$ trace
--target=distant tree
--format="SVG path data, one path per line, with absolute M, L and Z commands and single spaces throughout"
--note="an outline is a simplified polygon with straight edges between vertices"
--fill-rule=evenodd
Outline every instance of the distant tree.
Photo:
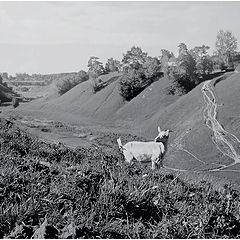
M 124 71 L 127 72 L 129 71 L 127 70 L 137 70 L 142 67 L 143 63 L 145 63 L 147 58 L 147 53 L 142 51 L 143 50 L 139 47 L 137 47 L 133 46 L 127 53 L 123 55 L 122 64 L 123 62 L 124 67 Z
M 201 63 L 202 58 L 203 58 L 208 55 L 208 50 L 211 48 L 208 46 L 203 45 L 201 46 L 197 46 L 190 50 L 189 52 L 193 57 L 195 60 L 197 64 L 197 65 Z
M 11 75 L 9 75 L 9 79 L 10 81 L 15 79 L 14 78 L 12 75 Z
M 226 65 L 230 67 L 233 67 L 233 59 L 234 53 L 237 48 L 237 40 L 235 36 L 234 37 L 231 31 L 226 31 L 220 30 L 217 35 L 215 46 L 216 46 L 216 49 L 220 57 L 222 57 Z
M 122 60 L 123 66 L 123 76 L 120 81 L 120 88 L 121 94 L 126 100 L 130 100 L 141 92 L 145 88 L 158 78 L 161 76 L 161 65 L 159 59 L 155 57 L 151 57 L 139 47 L 132 47 L 124 56 Z
M 161 49 L 161 55 L 160 60 L 164 58 L 165 56 L 167 59 L 171 59 L 169 58 L 174 57 L 174 54 L 168 50 L 164 49 Z
M 172 63 L 170 63 L 173 58 L 175 58 L 173 53 L 168 50 L 164 49 L 161 49 L 160 64 L 161 62 L 161 70 L 164 74 L 165 75 L 169 75 L 171 71 L 171 68 L 170 64 Z
M 200 46 L 197 46 L 190 50 L 189 52 L 192 56 L 196 62 L 196 67 L 197 73 L 202 74 L 208 74 L 212 72 L 213 70 L 213 62 L 211 58 L 208 54 L 208 51 L 210 48 L 211 47 L 204 45 Z
M 112 58 L 108 59 L 106 64 L 105 65 L 105 71 L 106 73 L 111 72 L 119 71 L 120 69 L 120 61 L 116 60 Z
M 104 74 L 104 70 L 103 63 L 99 61 L 99 58 L 94 56 L 90 57 L 90 58 L 88 62 L 88 66 L 89 70 L 88 71 L 89 77 L 95 79 L 99 76 L 103 74 Z
M 154 58 L 149 56 L 148 56 L 142 66 L 143 66 L 143 72 L 145 76 L 146 79 L 151 79 L 151 80 L 156 77 L 160 76 L 161 72 L 161 65 L 159 60 L 155 57 Z
M 88 75 L 92 82 L 93 92 L 95 92 L 94 88 L 95 90 L 97 87 L 97 83 L 98 85 L 96 78 L 97 80 L 97 77 L 105 73 L 105 68 L 104 70 L 103 64 L 104 63 L 100 62 L 98 57 L 93 56 L 89 58 L 88 65 L 89 70 L 88 71 Z
M 26 73 L 16 73 L 16 80 L 21 81 L 22 81 L 26 80 L 30 78 L 30 75 Z
M 213 69 L 215 70 L 219 70 L 219 69 L 223 70 L 227 69 L 227 67 L 223 59 L 219 56 L 217 52 L 215 52 L 211 57 L 211 59 L 213 63 Z
M 179 54 L 179 56 L 184 55 L 186 55 L 188 53 L 188 49 L 186 44 L 184 43 L 180 43 L 178 46 L 179 50 L 178 48 Z
M 184 43 L 180 43 L 178 47 L 179 47 L 179 53 L 176 64 L 177 66 L 173 68 L 171 73 L 169 74 L 173 80 L 172 86 L 170 90 L 170 92 L 174 93 L 177 92 L 185 93 L 189 91 L 195 87 L 198 82 L 198 79 L 196 66 L 196 62 L 195 60 L 188 49 L 186 44 Z
M 209 56 L 204 56 L 201 60 L 201 62 L 200 67 L 198 64 L 197 67 L 198 68 L 200 69 L 198 70 L 204 74 L 210 74 L 213 70 L 214 68 L 214 64 L 211 57 Z
M 2 76 L 4 80 L 8 80 L 8 73 L 7 72 L 3 72 L 2 75 Z
M 180 73 L 188 75 L 190 81 L 194 81 L 196 70 L 196 62 L 195 60 L 189 52 L 187 48 L 186 44 L 182 43 L 178 45 L 179 49 L 179 55 L 177 60 L 178 64 L 179 70 Z
M 0 74 L 0 84 L 2 84 L 3 80 L 2 76 Z

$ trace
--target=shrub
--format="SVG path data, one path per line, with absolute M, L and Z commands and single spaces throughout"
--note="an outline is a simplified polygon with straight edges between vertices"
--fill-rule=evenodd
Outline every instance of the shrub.
M 62 95 L 73 88 L 74 87 L 80 83 L 85 81 L 89 78 L 87 73 L 84 71 L 80 71 L 80 72 L 71 76 L 66 76 L 62 78 L 61 78 L 59 82 L 57 82 L 58 93 L 61 95 Z
M 132 78 L 130 78 L 126 75 L 122 77 L 120 81 L 120 92 L 123 97 L 128 101 L 130 100 L 139 94 L 142 90 L 140 82 L 140 79 L 136 76 L 135 76 Z
M 15 108 L 19 106 L 19 99 L 17 98 L 13 98 L 12 102 L 12 106 Z
M 143 52 L 141 48 L 137 47 L 132 47 L 124 56 L 122 60 L 123 66 L 124 75 L 120 81 L 120 92 L 123 97 L 128 101 L 135 97 L 156 79 L 162 76 L 160 62 L 157 58 L 153 58 L 147 55 L 147 53 Z
M 5 82 L 1 84 L 4 85 L 2 86 L 8 87 L 7 83 Z
M 176 86 L 186 93 L 192 90 L 197 84 L 198 79 L 197 75 L 194 77 L 190 76 L 186 73 L 175 73 L 174 76 L 174 82 L 176 82 Z

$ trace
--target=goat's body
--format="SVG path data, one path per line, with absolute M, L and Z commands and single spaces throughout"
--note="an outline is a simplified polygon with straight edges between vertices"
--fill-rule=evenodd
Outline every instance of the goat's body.
M 169 136 L 169 131 L 171 130 L 161 131 L 160 127 L 158 127 L 158 131 L 159 133 L 154 142 L 139 142 L 135 141 L 129 142 L 127 143 L 123 146 L 120 138 L 117 139 L 118 145 L 120 150 L 122 151 L 126 161 L 130 164 L 134 159 L 140 162 L 152 162 L 152 169 L 154 169 L 156 165 L 162 164 L 162 159 L 166 151 L 168 138 Z
M 165 151 L 165 148 L 163 143 L 159 142 L 158 143 L 154 142 L 128 142 L 128 143 L 124 145 L 125 146 L 120 145 L 123 151 L 124 156 L 126 161 L 130 163 L 135 159 L 136 161 L 141 162 L 152 162 L 152 168 L 156 168 L 155 167 L 160 161 Z

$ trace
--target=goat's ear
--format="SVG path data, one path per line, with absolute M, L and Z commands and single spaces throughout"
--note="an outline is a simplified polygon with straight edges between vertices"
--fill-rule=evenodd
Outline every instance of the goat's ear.
M 160 134 L 161 131 L 160 126 L 158 126 L 158 130 Z
M 167 130 L 165 135 L 168 136 L 169 136 L 169 130 Z

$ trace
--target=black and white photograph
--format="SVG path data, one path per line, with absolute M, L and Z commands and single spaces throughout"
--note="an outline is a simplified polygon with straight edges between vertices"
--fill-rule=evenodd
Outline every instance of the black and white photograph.
M 0 239 L 220 239 L 240 239 L 240 32 L 240 1 L 0 1 L 0 223 Z

